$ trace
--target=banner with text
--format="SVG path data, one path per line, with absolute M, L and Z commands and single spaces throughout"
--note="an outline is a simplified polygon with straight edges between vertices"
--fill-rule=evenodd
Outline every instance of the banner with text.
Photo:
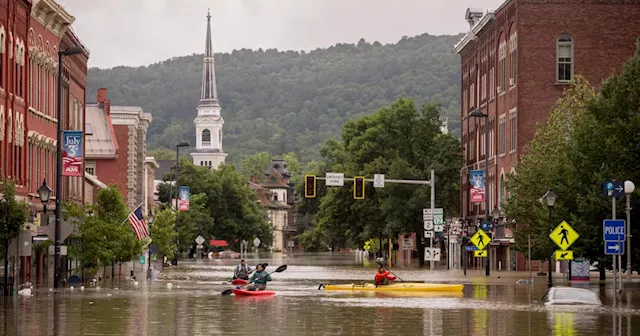
M 70 131 L 63 131 L 63 142 L 62 163 L 63 167 L 62 176 L 84 176 L 84 172 L 82 168 L 83 164 L 83 157 L 82 153 L 83 141 L 83 131 Z
M 472 170 L 470 174 L 470 192 L 471 202 L 485 202 L 485 191 L 484 170 Z
M 178 206 L 178 210 L 181 211 L 188 211 L 189 209 L 190 188 L 191 187 L 185 186 L 180 186 L 179 193 Z

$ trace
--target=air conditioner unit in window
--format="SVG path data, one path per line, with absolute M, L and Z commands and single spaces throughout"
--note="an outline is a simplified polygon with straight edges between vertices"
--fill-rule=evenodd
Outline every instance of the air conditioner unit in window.
M 515 78 L 510 78 L 509 81 L 510 86 L 514 86 L 515 84 Z

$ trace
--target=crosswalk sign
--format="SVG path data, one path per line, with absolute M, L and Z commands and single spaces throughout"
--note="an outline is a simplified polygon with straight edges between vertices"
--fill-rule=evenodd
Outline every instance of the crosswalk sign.
M 474 251 L 474 257 L 487 257 L 488 254 L 486 250 L 478 250 Z
M 556 250 L 555 253 L 555 258 L 557 261 L 564 260 L 572 260 L 574 259 L 572 250 Z
M 562 250 L 566 250 L 579 238 L 579 234 L 565 221 L 562 221 L 549 235 L 550 239 Z
M 478 228 L 478 231 L 472 236 L 471 241 L 479 250 L 483 250 L 490 243 L 490 239 L 488 235 L 482 230 Z

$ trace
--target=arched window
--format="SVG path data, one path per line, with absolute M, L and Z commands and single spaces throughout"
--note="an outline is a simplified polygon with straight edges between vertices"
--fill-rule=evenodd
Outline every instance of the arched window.
M 208 161 L 208 167 L 211 168 L 212 166 L 212 161 Z
M 504 178 L 504 174 L 501 174 L 500 179 L 500 185 L 499 204 L 501 208 L 504 203 L 506 191 L 505 181 Z
M 206 142 L 210 142 L 211 140 L 211 134 L 210 130 L 206 129 L 205 128 L 202 132 L 202 139 L 203 145 Z
M 573 40 L 571 36 L 567 34 L 564 34 L 559 36 L 556 43 L 557 51 L 556 61 L 557 63 L 557 82 L 568 82 L 572 79 L 574 70 L 573 61 Z
M 204 166 L 203 161 L 200 161 L 200 166 Z

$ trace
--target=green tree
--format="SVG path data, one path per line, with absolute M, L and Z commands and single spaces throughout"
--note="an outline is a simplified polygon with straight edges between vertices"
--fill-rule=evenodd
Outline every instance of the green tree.
M 176 250 L 175 238 L 176 234 L 174 230 L 175 218 L 175 213 L 169 209 L 165 209 L 161 211 L 157 211 L 154 215 L 154 222 L 151 228 L 150 235 L 152 239 L 152 244 L 156 246 L 158 250 L 158 254 L 163 257 L 167 257 L 168 259 L 172 259 Z
M 2 196 L 0 199 L 0 239 L 2 240 L 3 246 L 2 256 L 4 260 L 4 283 L 8 285 L 8 254 L 10 241 L 18 236 L 23 225 L 27 221 L 28 205 L 23 201 L 16 201 L 16 187 L 15 182 L 5 179 L 2 184 Z M 8 287 L 5 286 L 5 291 L 4 295 L 8 295 Z
M 257 176 L 259 182 L 264 182 L 265 176 L 265 170 L 269 167 L 271 160 L 271 156 L 269 153 L 262 151 L 264 152 L 258 152 L 245 158 L 240 165 L 240 170 L 242 174 L 248 178 L 253 176 Z
M 175 160 L 176 154 L 175 150 L 172 150 L 164 147 L 160 147 L 155 149 L 150 150 L 147 152 L 147 156 L 149 156 L 153 157 L 157 160 Z

